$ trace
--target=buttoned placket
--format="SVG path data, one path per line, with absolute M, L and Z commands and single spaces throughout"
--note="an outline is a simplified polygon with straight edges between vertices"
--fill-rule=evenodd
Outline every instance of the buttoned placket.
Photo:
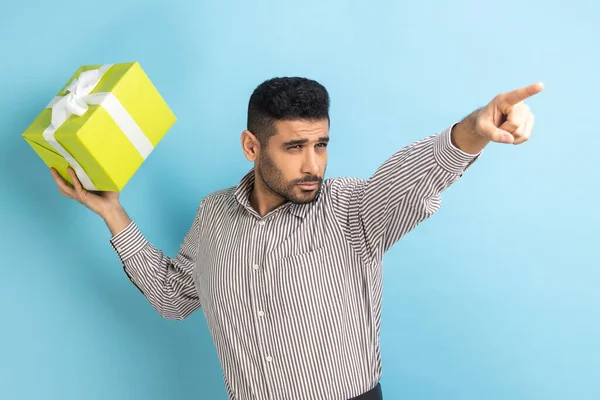
M 252 303 L 253 317 L 257 338 L 259 348 L 258 352 L 265 375 L 267 390 L 272 396 L 273 392 L 274 362 L 273 349 L 267 338 L 265 331 L 268 327 L 266 310 L 268 309 L 268 298 L 266 297 L 268 280 L 264 265 L 260 264 L 265 260 L 264 256 L 266 235 L 265 231 L 268 227 L 268 220 L 272 217 L 269 215 L 263 218 L 254 216 L 252 235 L 253 250 L 251 263 L 252 273 L 250 288 Z

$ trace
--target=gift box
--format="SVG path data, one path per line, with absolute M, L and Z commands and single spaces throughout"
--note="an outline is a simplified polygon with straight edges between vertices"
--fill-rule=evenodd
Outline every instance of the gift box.
M 62 177 L 72 184 L 67 171 L 68 165 L 73 168 L 82 184 L 87 190 L 120 192 L 176 121 L 176 117 L 141 67 L 138 62 L 81 66 L 25 131 L 22 136 L 49 168 L 54 167 Z

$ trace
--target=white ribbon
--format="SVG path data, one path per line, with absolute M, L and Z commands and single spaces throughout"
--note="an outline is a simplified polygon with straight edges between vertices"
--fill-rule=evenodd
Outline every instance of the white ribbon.
M 88 109 L 88 105 L 99 105 L 103 107 L 123 132 L 145 161 L 154 148 L 152 144 L 117 98 L 111 92 L 105 92 L 90 94 L 103 76 L 113 64 L 106 64 L 97 69 L 82 72 L 65 90 L 66 95 L 55 97 L 45 108 L 52 108 L 52 116 L 50 125 L 43 131 L 43 137 L 60 155 L 64 157 L 74 170 L 83 187 L 87 190 L 97 190 L 88 175 L 74 157 L 56 140 L 55 135 L 56 130 L 72 115 L 82 116 Z

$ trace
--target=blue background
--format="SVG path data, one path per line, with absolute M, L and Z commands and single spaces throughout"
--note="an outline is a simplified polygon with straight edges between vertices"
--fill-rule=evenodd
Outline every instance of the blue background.
M 332 138 L 328 176 L 369 176 L 394 150 L 440 130 L 491 100 L 498 93 L 542 80 L 547 89 L 529 101 L 537 120 L 532 139 L 522 146 L 493 144 L 465 176 L 445 193 L 443 209 L 394 247 L 386 256 L 382 342 L 385 397 L 392 399 L 600 399 L 600 271 L 596 250 L 600 224 L 597 153 L 600 142 L 597 129 L 600 7 L 591 0 L 572 0 L 566 5 L 547 0 L 482 3 L 472 0 L 411 2 L 381 1 L 220 1 L 182 2 L 114 0 L 83 2 L 58 0 L 3 2 L 0 11 L 0 221 L 2 228 L 0 286 L 0 399 L 226 399 L 220 367 L 201 311 L 182 322 L 162 320 L 127 279 L 108 242 L 109 232 L 101 219 L 78 204 L 61 196 L 44 164 L 21 137 L 21 133 L 80 65 L 138 60 L 178 116 L 178 122 L 124 190 L 122 203 L 152 242 L 173 256 L 193 217 L 199 199 L 210 192 L 236 184 L 251 165 L 244 159 L 239 143 L 249 95 L 257 84 L 273 76 L 296 75 L 311 77 L 325 84 L 332 95 Z

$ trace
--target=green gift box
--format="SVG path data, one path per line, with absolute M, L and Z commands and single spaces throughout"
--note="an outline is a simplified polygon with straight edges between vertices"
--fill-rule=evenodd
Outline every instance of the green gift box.
M 72 183 L 67 171 L 68 165 L 73 168 L 82 184 L 88 190 L 120 192 L 175 122 L 176 118 L 138 62 L 127 63 L 96 65 L 85 65 L 79 68 L 69 81 L 23 133 L 23 137 L 49 168 L 54 167 L 64 179 Z

